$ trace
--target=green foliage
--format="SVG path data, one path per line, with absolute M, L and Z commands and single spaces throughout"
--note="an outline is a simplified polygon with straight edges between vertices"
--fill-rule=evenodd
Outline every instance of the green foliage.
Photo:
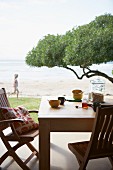
M 86 25 L 80 26 L 76 29 L 72 31 L 75 32 L 75 33 L 73 37 L 73 41 L 72 42 L 67 48 L 65 59 L 68 65 L 69 63 L 72 65 L 80 65 L 85 67 L 89 66 L 93 64 L 99 64 L 104 62 L 113 61 L 113 35 L 113 16 L 109 15 L 103 15 L 105 16 L 96 17 L 96 19 L 90 23 Z
M 65 44 L 60 42 L 62 41 L 62 36 L 58 35 L 56 36 L 52 35 L 48 35 L 44 37 L 45 38 L 39 41 L 37 46 L 30 51 L 32 52 L 29 52 L 26 58 L 26 62 L 30 65 L 32 66 L 36 66 L 40 67 L 41 66 L 45 66 L 45 65 L 49 67 L 51 67 L 59 65 L 60 62 L 60 65 L 63 65 L 63 61 L 61 56 L 64 56 L 64 52 Z
M 37 46 L 30 51 L 26 57 L 26 63 L 32 66 L 39 66 L 37 67 L 46 66 L 51 67 L 55 66 L 78 65 L 83 67 L 89 66 L 93 64 L 99 64 L 104 62 L 113 61 L 113 16 L 109 14 L 105 14 L 95 18 L 96 19 L 88 24 L 82 26 L 78 26 L 75 30 L 73 27 L 72 31 L 68 31 L 65 35 L 48 35 L 38 42 Z
M 69 69 L 68 65 L 75 66 L 79 66 L 84 69 L 85 68 L 89 69 L 89 67 L 93 64 L 99 64 L 104 62 L 105 63 L 111 61 L 113 61 L 113 16 L 110 14 L 107 14 L 96 17 L 94 21 L 92 21 L 88 24 L 87 24 L 74 28 L 70 31 L 66 32 L 66 34 L 64 35 L 48 35 L 38 42 L 37 46 L 30 51 L 26 57 L 26 63 L 31 66 L 38 66 L 36 67 L 46 66 L 50 67 L 57 66 L 64 67 Z M 83 74 L 89 78 L 90 76 L 86 75 L 85 71 Z M 99 71 L 97 74 L 95 71 L 94 75 L 99 75 Z M 103 76 L 107 78 L 103 73 L 99 76 Z M 76 74 L 72 69 L 69 70 L 73 71 Z

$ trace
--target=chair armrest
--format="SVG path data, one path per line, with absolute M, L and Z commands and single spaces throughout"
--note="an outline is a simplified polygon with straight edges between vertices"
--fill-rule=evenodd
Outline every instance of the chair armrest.
M 28 109 L 29 113 L 34 113 L 32 112 L 37 113 L 40 111 L 36 110 L 29 110 Z
M 16 119 L 12 119 L 4 120 L 0 121 L 1 126 L 3 124 L 8 124 L 16 122 L 23 122 L 24 120 L 23 119 L 15 118 Z
M 22 141 L 21 140 L 18 134 L 15 129 L 14 124 L 16 122 L 22 122 L 20 123 L 24 122 L 24 120 L 19 118 L 14 118 L 16 119 L 9 119 L 0 121 L 0 126 L 6 126 L 5 129 L 9 127 L 11 127 L 11 129 L 10 133 L 8 133 L 7 137 L 13 134 L 14 134 L 16 140 L 17 138 L 18 141 Z M 4 130 L 4 127 L 3 128 Z

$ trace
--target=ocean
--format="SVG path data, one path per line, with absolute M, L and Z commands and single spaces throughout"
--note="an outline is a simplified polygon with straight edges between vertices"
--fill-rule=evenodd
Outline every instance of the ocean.
M 13 82 L 12 81 L 13 77 L 14 79 L 14 74 L 18 74 L 19 75 L 19 79 L 24 80 L 35 80 L 48 79 L 50 78 L 55 79 L 57 78 L 61 80 L 61 79 L 75 77 L 75 75 L 70 71 L 66 69 L 57 67 L 50 68 L 46 67 L 31 67 L 26 64 L 25 61 L 21 60 L 0 60 L 0 82 L 9 81 Z M 90 68 L 95 69 L 97 69 L 109 75 L 109 76 L 113 76 L 112 72 L 113 68 L 113 62 L 110 62 L 106 64 L 94 65 Z M 81 74 L 81 70 L 80 68 L 76 66 L 77 67 L 72 67 L 80 74 Z

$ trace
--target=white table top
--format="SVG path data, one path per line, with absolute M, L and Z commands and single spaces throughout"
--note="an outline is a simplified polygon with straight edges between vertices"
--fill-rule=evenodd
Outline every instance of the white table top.
M 50 106 L 48 101 L 49 99 L 55 99 L 55 97 L 53 98 L 52 96 L 50 97 L 46 96 L 48 97 L 42 97 L 42 98 L 39 110 L 38 117 L 39 118 L 94 118 L 96 113 L 95 113 L 91 107 L 88 107 L 88 109 L 84 109 L 80 106 L 82 106 L 82 103 L 80 102 L 71 102 L 65 101 L 64 105 L 62 107 L 61 105 L 57 108 L 51 108 L 51 106 Z M 77 108 L 74 106 L 79 106 L 79 108 Z

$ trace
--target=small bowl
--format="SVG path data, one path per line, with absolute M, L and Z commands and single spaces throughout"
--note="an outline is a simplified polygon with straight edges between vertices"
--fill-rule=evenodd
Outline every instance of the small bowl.
M 49 100 L 49 103 L 52 108 L 57 108 L 60 104 L 60 100 Z

